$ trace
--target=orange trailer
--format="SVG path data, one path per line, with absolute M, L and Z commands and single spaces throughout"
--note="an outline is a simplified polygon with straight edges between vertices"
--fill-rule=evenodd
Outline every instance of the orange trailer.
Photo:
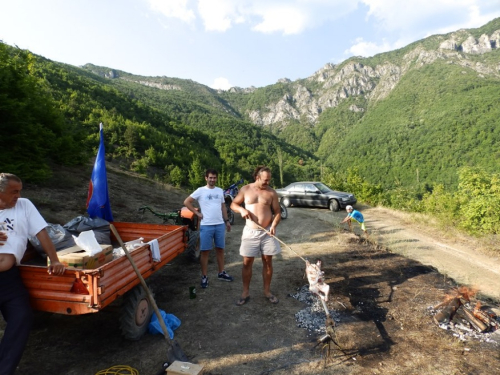
M 78 315 L 98 312 L 120 297 L 125 296 L 120 320 L 123 335 L 130 339 L 137 339 L 145 333 L 153 310 L 134 270 L 126 256 L 119 257 L 95 269 L 81 269 L 67 268 L 63 276 L 48 275 L 46 266 L 38 266 L 36 261 L 37 253 L 32 249 L 28 249 L 20 267 L 21 275 L 30 295 L 33 308 L 37 310 L 69 315 Z M 156 224 L 113 222 L 123 241 L 132 241 L 142 237 L 145 244 L 133 250 L 131 255 L 145 280 L 186 250 L 189 241 L 188 237 L 194 233 L 187 226 Z M 158 240 L 161 258 L 159 262 L 154 262 L 148 241 Z M 111 232 L 111 238 L 113 242 L 118 243 Z

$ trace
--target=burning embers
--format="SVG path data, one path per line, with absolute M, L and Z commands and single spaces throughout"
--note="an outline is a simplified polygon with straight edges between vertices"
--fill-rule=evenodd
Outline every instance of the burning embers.
M 498 330 L 500 326 L 497 313 L 499 311 L 487 306 L 483 307 L 478 300 L 472 308 L 471 299 L 478 291 L 465 287 L 461 287 L 454 290 L 447 296 L 443 302 L 431 308 L 434 322 L 444 329 L 450 329 L 454 331 L 456 336 L 465 341 L 467 337 L 483 338 L 477 334 L 485 334 Z M 493 341 L 487 334 L 484 341 Z

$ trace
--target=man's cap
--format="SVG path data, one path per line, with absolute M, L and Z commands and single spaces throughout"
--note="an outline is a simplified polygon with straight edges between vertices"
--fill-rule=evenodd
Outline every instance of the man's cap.
M 346 206 L 346 210 L 353 210 L 353 207 L 351 205 L 347 205 L 349 206 Z

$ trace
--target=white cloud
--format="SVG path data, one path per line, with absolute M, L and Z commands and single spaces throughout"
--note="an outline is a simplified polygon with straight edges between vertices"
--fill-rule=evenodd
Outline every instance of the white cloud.
M 390 31 L 411 29 L 430 17 L 440 14 L 446 15 L 446 12 L 451 12 L 456 3 L 470 2 L 475 0 L 428 0 L 410 1 L 388 0 L 362 0 L 363 3 L 368 6 L 369 10 L 367 16 L 375 18 L 381 28 Z
M 468 18 L 462 22 L 449 24 L 444 27 L 434 29 L 427 32 L 426 36 L 437 34 L 443 34 L 447 33 L 461 29 L 476 28 L 484 25 L 490 21 L 495 18 L 500 17 L 500 7 L 497 7 L 498 9 L 493 8 L 493 9 L 490 13 L 487 8 L 483 8 L 483 13 L 478 5 L 473 5 L 469 7 Z
M 299 34 L 308 29 L 317 27 L 328 21 L 336 20 L 360 10 L 359 4 L 364 4 L 368 9 L 365 22 L 374 24 L 375 30 L 397 34 L 397 37 L 408 40 L 413 40 L 424 37 L 424 30 L 428 35 L 452 31 L 461 28 L 479 27 L 494 18 L 500 16 L 498 0 L 353 0 L 230 0 L 145 0 L 150 4 L 151 8 L 167 17 L 173 17 L 190 24 L 197 19 L 202 22 L 206 31 L 226 32 L 237 24 L 245 23 L 254 31 L 264 33 L 281 33 L 285 35 Z M 449 20 L 449 25 L 443 27 L 443 21 Z M 368 49 L 374 47 L 364 46 Z
M 262 17 L 262 21 L 253 27 L 253 30 L 259 31 L 265 33 L 282 32 L 286 35 L 291 34 L 299 34 L 307 27 L 309 15 L 294 4 L 281 4 L 273 7 L 267 7 L 261 11 L 259 15 Z
M 198 11 L 204 23 L 205 30 L 210 31 L 219 31 L 223 32 L 231 28 L 234 23 L 244 22 L 244 17 L 238 9 L 236 2 L 229 0 L 198 0 Z
M 214 89 L 216 89 L 227 90 L 234 86 L 230 84 L 229 80 L 223 77 L 219 77 L 217 78 L 216 78 L 211 86 Z
M 197 8 L 192 5 L 195 0 L 147 0 L 150 4 L 152 9 L 159 12 L 168 17 L 174 17 L 188 23 L 197 18 L 201 18 L 206 31 L 216 31 L 225 32 L 236 24 L 247 23 L 255 31 L 265 33 L 280 32 L 284 34 L 298 34 L 309 28 L 313 28 L 329 20 L 341 17 L 356 9 L 359 0 L 346 1 L 342 0 L 217 0 L 197 0 Z
M 498 6 L 498 1 L 494 0 L 421 0 L 416 1 L 384 0 L 361 0 L 369 9 L 367 17 L 374 17 L 378 22 L 378 26 L 386 31 L 407 32 L 415 32 L 424 29 L 428 29 L 430 24 L 438 20 L 442 25 L 443 21 L 450 20 L 450 27 L 446 28 L 446 32 L 462 28 L 467 28 L 478 27 L 483 25 L 500 14 L 500 10 Z M 428 35 L 438 33 L 432 30 Z M 456 25 L 451 25 L 452 21 Z
M 347 55 L 360 56 L 367 57 L 372 56 L 376 54 L 392 50 L 398 48 L 384 40 L 381 44 L 378 44 L 371 42 L 366 41 L 362 38 L 357 38 L 354 43 L 349 49 L 344 52 Z
M 352 46 L 344 52 L 346 55 L 369 56 L 403 47 L 411 42 L 431 35 L 447 33 L 463 28 L 472 28 L 481 26 L 500 15 L 500 9 L 494 6 L 490 0 L 427 0 L 411 1 L 389 0 L 361 0 L 369 9 L 367 15 L 367 21 L 375 21 L 374 27 L 381 33 L 392 37 L 392 41 L 384 39 L 380 42 L 374 42 L 360 38 L 356 39 Z
M 250 14 L 256 22 L 253 22 L 253 30 L 265 33 L 281 32 L 286 35 L 295 34 L 299 34 L 308 29 L 319 26 L 328 20 L 335 20 L 347 14 L 356 9 L 359 0 L 346 1 L 340 0 L 261 0 L 257 1 L 252 1 L 252 6 L 248 8 Z
M 194 13 L 188 6 L 188 0 L 147 0 L 151 8 L 167 17 L 177 18 L 187 23 L 194 21 L 195 17 Z

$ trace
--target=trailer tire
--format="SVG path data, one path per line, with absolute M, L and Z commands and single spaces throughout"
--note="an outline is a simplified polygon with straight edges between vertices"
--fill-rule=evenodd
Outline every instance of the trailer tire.
M 138 285 L 124 295 L 124 301 L 122 307 L 120 319 L 120 326 L 122 334 L 124 337 L 130 340 L 137 340 L 146 333 L 153 312 L 153 308 L 147 296 L 146 292 L 141 285 Z
M 199 262 L 200 256 L 199 231 L 196 231 L 189 229 L 187 233 L 189 238 L 188 241 L 188 245 L 186 251 L 185 251 L 188 258 L 190 260 L 194 262 Z

